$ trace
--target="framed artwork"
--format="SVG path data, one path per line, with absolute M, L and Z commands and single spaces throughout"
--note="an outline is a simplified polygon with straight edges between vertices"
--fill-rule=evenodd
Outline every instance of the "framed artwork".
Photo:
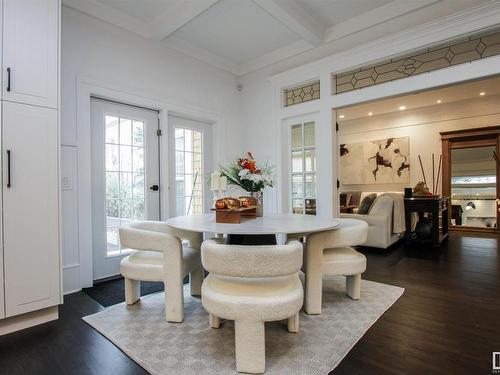
M 390 183 L 409 184 L 410 180 L 410 166 L 409 137 L 401 137 L 399 138 L 388 138 L 379 140 L 375 140 L 361 143 L 345 144 L 340 144 L 341 172 L 341 181 L 343 185 L 356 184 L 386 184 Z

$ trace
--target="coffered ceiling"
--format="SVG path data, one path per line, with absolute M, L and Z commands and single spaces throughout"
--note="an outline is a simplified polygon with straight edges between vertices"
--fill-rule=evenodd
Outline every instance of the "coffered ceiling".
M 371 29 L 387 24 L 387 34 L 404 30 L 419 23 L 426 22 L 489 2 L 489 0 L 141 0 L 62 0 L 65 5 L 149 39 L 160 41 L 164 45 L 231 72 L 237 75 L 242 75 L 282 60 L 314 50 L 327 49 L 340 40 L 362 33 L 368 34 Z M 379 29 L 372 38 L 382 37 Z

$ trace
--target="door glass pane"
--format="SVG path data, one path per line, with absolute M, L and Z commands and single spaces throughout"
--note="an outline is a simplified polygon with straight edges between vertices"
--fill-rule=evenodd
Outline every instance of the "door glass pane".
M 292 151 L 292 173 L 302 172 L 303 170 L 303 163 L 304 155 L 303 151 Z
M 302 126 L 303 125 L 300 124 L 296 125 L 292 125 L 291 130 L 291 147 L 294 148 L 301 147 L 302 145 Z
M 305 171 L 308 172 L 312 172 L 316 171 L 315 162 L 316 164 L 315 150 L 306 150 L 305 153 Z
M 110 116 L 105 116 L 105 158 L 106 222 L 107 256 L 120 255 L 124 251 L 119 242 L 118 229 L 121 224 L 133 220 L 143 220 L 145 216 L 145 181 L 144 158 L 144 123 L 140 121 L 133 121 L 129 119 Z
M 291 196 L 292 212 L 316 215 L 316 163 L 315 140 L 315 122 L 308 122 L 303 124 L 291 125 L 291 171 Z
M 316 196 L 316 174 L 307 174 L 305 177 L 305 197 L 308 198 L 315 198 Z
M 295 198 L 300 198 L 304 197 L 303 186 L 303 177 L 302 173 L 297 175 L 293 175 L 292 178 L 292 197 Z
M 292 213 L 297 214 L 303 214 L 304 212 L 304 200 L 302 199 L 292 199 Z
M 314 126 L 314 122 L 304 123 L 304 146 L 307 147 L 314 146 L 315 142 Z
M 486 146 L 451 150 L 451 188 L 452 200 L 451 221 L 452 225 L 488 228 L 497 228 L 496 182 L 497 178 L 496 173 L 496 163 L 492 154 L 496 150 L 496 146 Z
M 202 145 L 202 133 L 196 130 L 180 128 L 175 128 L 175 154 L 176 176 L 175 188 L 176 198 L 176 213 L 178 216 L 203 213 L 203 191 L 202 186 L 203 182 Z

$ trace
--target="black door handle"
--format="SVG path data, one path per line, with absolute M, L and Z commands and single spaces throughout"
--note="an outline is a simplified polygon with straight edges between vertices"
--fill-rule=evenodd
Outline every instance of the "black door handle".
M 7 86 L 6 91 L 9 92 L 11 91 L 11 68 L 9 67 L 7 67 Z
M 11 187 L 11 151 L 9 150 L 7 150 L 7 182 L 6 187 L 9 188 Z
M 150 190 L 155 191 L 159 191 L 159 185 L 152 185 L 150 188 Z

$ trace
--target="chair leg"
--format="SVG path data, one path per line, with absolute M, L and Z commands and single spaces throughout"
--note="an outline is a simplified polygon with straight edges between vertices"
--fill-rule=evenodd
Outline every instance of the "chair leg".
M 135 303 L 136 302 L 140 299 L 140 281 L 138 280 L 134 280 L 126 278 L 125 279 L 125 298 L 126 304 L 130 305 Z
M 184 306 L 183 285 L 183 281 L 181 277 L 177 278 L 169 278 L 165 284 L 165 308 L 166 320 L 169 322 L 182 322 L 184 318 Z
M 256 321 L 243 321 L 235 320 L 235 339 L 236 367 L 238 372 L 255 373 L 265 373 L 265 327 L 264 322 Z
M 321 314 L 322 294 L 322 273 L 321 269 L 322 257 L 322 249 L 311 249 L 308 244 L 306 248 L 305 264 L 305 297 L 304 310 L 308 315 L 317 314 Z
M 204 270 L 202 266 L 201 265 L 195 269 L 189 274 L 190 288 L 190 292 L 191 296 L 201 296 L 201 287 L 203 282 L 204 276 Z
M 220 318 L 210 313 L 209 316 L 209 324 L 211 328 L 218 329 L 220 326 Z
M 352 299 L 356 300 L 360 299 L 361 278 L 361 274 L 356 274 L 358 275 L 351 275 L 346 277 L 346 292 Z
M 288 331 L 292 333 L 297 333 L 299 329 L 299 312 L 296 313 L 296 314 L 288 318 L 287 323 L 288 327 Z

